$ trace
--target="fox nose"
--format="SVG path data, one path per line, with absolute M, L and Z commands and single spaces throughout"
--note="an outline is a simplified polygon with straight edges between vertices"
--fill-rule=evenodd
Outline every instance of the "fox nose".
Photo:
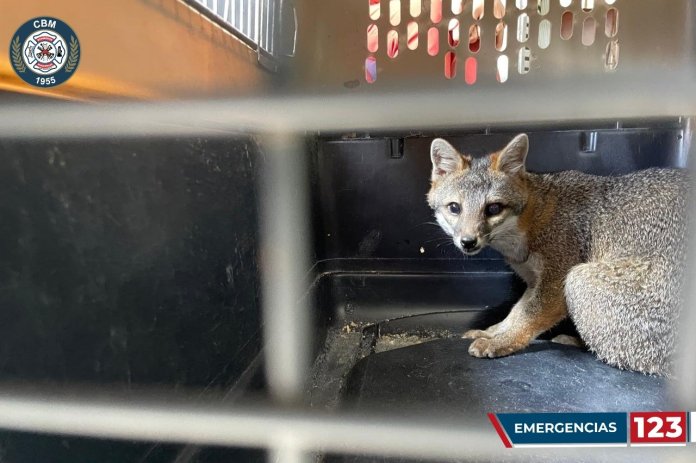
M 476 247 L 477 241 L 478 240 L 474 237 L 462 237 L 461 239 L 461 243 L 462 247 L 466 250 L 471 250 Z

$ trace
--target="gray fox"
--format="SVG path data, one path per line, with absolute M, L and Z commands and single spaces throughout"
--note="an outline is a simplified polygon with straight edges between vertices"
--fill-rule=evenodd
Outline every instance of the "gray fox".
M 503 321 L 484 330 L 469 330 L 462 337 L 473 339 L 468 351 L 472 356 L 493 358 L 511 354 L 524 348 L 540 334 L 570 315 L 585 345 L 603 361 L 620 368 L 661 375 L 670 375 L 681 297 L 687 224 L 687 199 L 690 181 L 685 171 L 674 169 L 650 169 L 616 177 L 600 177 L 573 171 L 545 174 L 528 173 L 524 167 L 529 144 L 527 134 L 519 134 L 501 151 L 476 159 L 460 153 L 442 138 L 431 143 L 432 176 L 427 200 L 439 224 L 464 254 L 474 255 L 487 245 L 500 252 L 512 268 L 527 283 L 527 289 Z

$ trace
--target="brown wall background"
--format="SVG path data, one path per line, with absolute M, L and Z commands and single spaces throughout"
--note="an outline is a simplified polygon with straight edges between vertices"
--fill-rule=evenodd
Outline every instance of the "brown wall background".
M 86 100 L 120 98 L 151 99 L 169 99 L 221 95 L 234 95 L 256 93 L 267 88 L 270 83 L 271 75 L 257 64 L 256 51 L 179 0 L 0 0 L 0 90 L 39 94 L 54 97 Z M 38 16 L 51 16 L 62 20 L 72 27 L 80 40 L 81 50 L 80 64 L 74 76 L 64 84 L 45 90 L 28 85 L 16 75 L 9 61 L 9 44 L 19 26 L 28 20 Z

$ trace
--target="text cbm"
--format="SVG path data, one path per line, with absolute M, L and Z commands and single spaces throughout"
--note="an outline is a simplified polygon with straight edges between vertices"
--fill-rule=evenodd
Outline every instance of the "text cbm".
M 55 29 L 56 25 L 56 20 L 40 19 L 36 19 L 33 23 L 34 28 L 38 29 L 39 28 L 48 28 Z

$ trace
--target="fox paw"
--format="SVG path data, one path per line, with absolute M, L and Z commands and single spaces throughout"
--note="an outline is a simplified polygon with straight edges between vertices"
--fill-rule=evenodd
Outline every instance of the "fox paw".
M 475 357 L 482 358 L 495 358 L 509 355 L 521 349 L 524 346 L 518 346 L 504 341 L 499 338 L 478 338 L 472 342 L 468 350 L 469 354 Z
M 486 331 L 484 330 L 467 330 L 462 336 L 462 338 L 467 339 L 492 338 L 493 336 Z

